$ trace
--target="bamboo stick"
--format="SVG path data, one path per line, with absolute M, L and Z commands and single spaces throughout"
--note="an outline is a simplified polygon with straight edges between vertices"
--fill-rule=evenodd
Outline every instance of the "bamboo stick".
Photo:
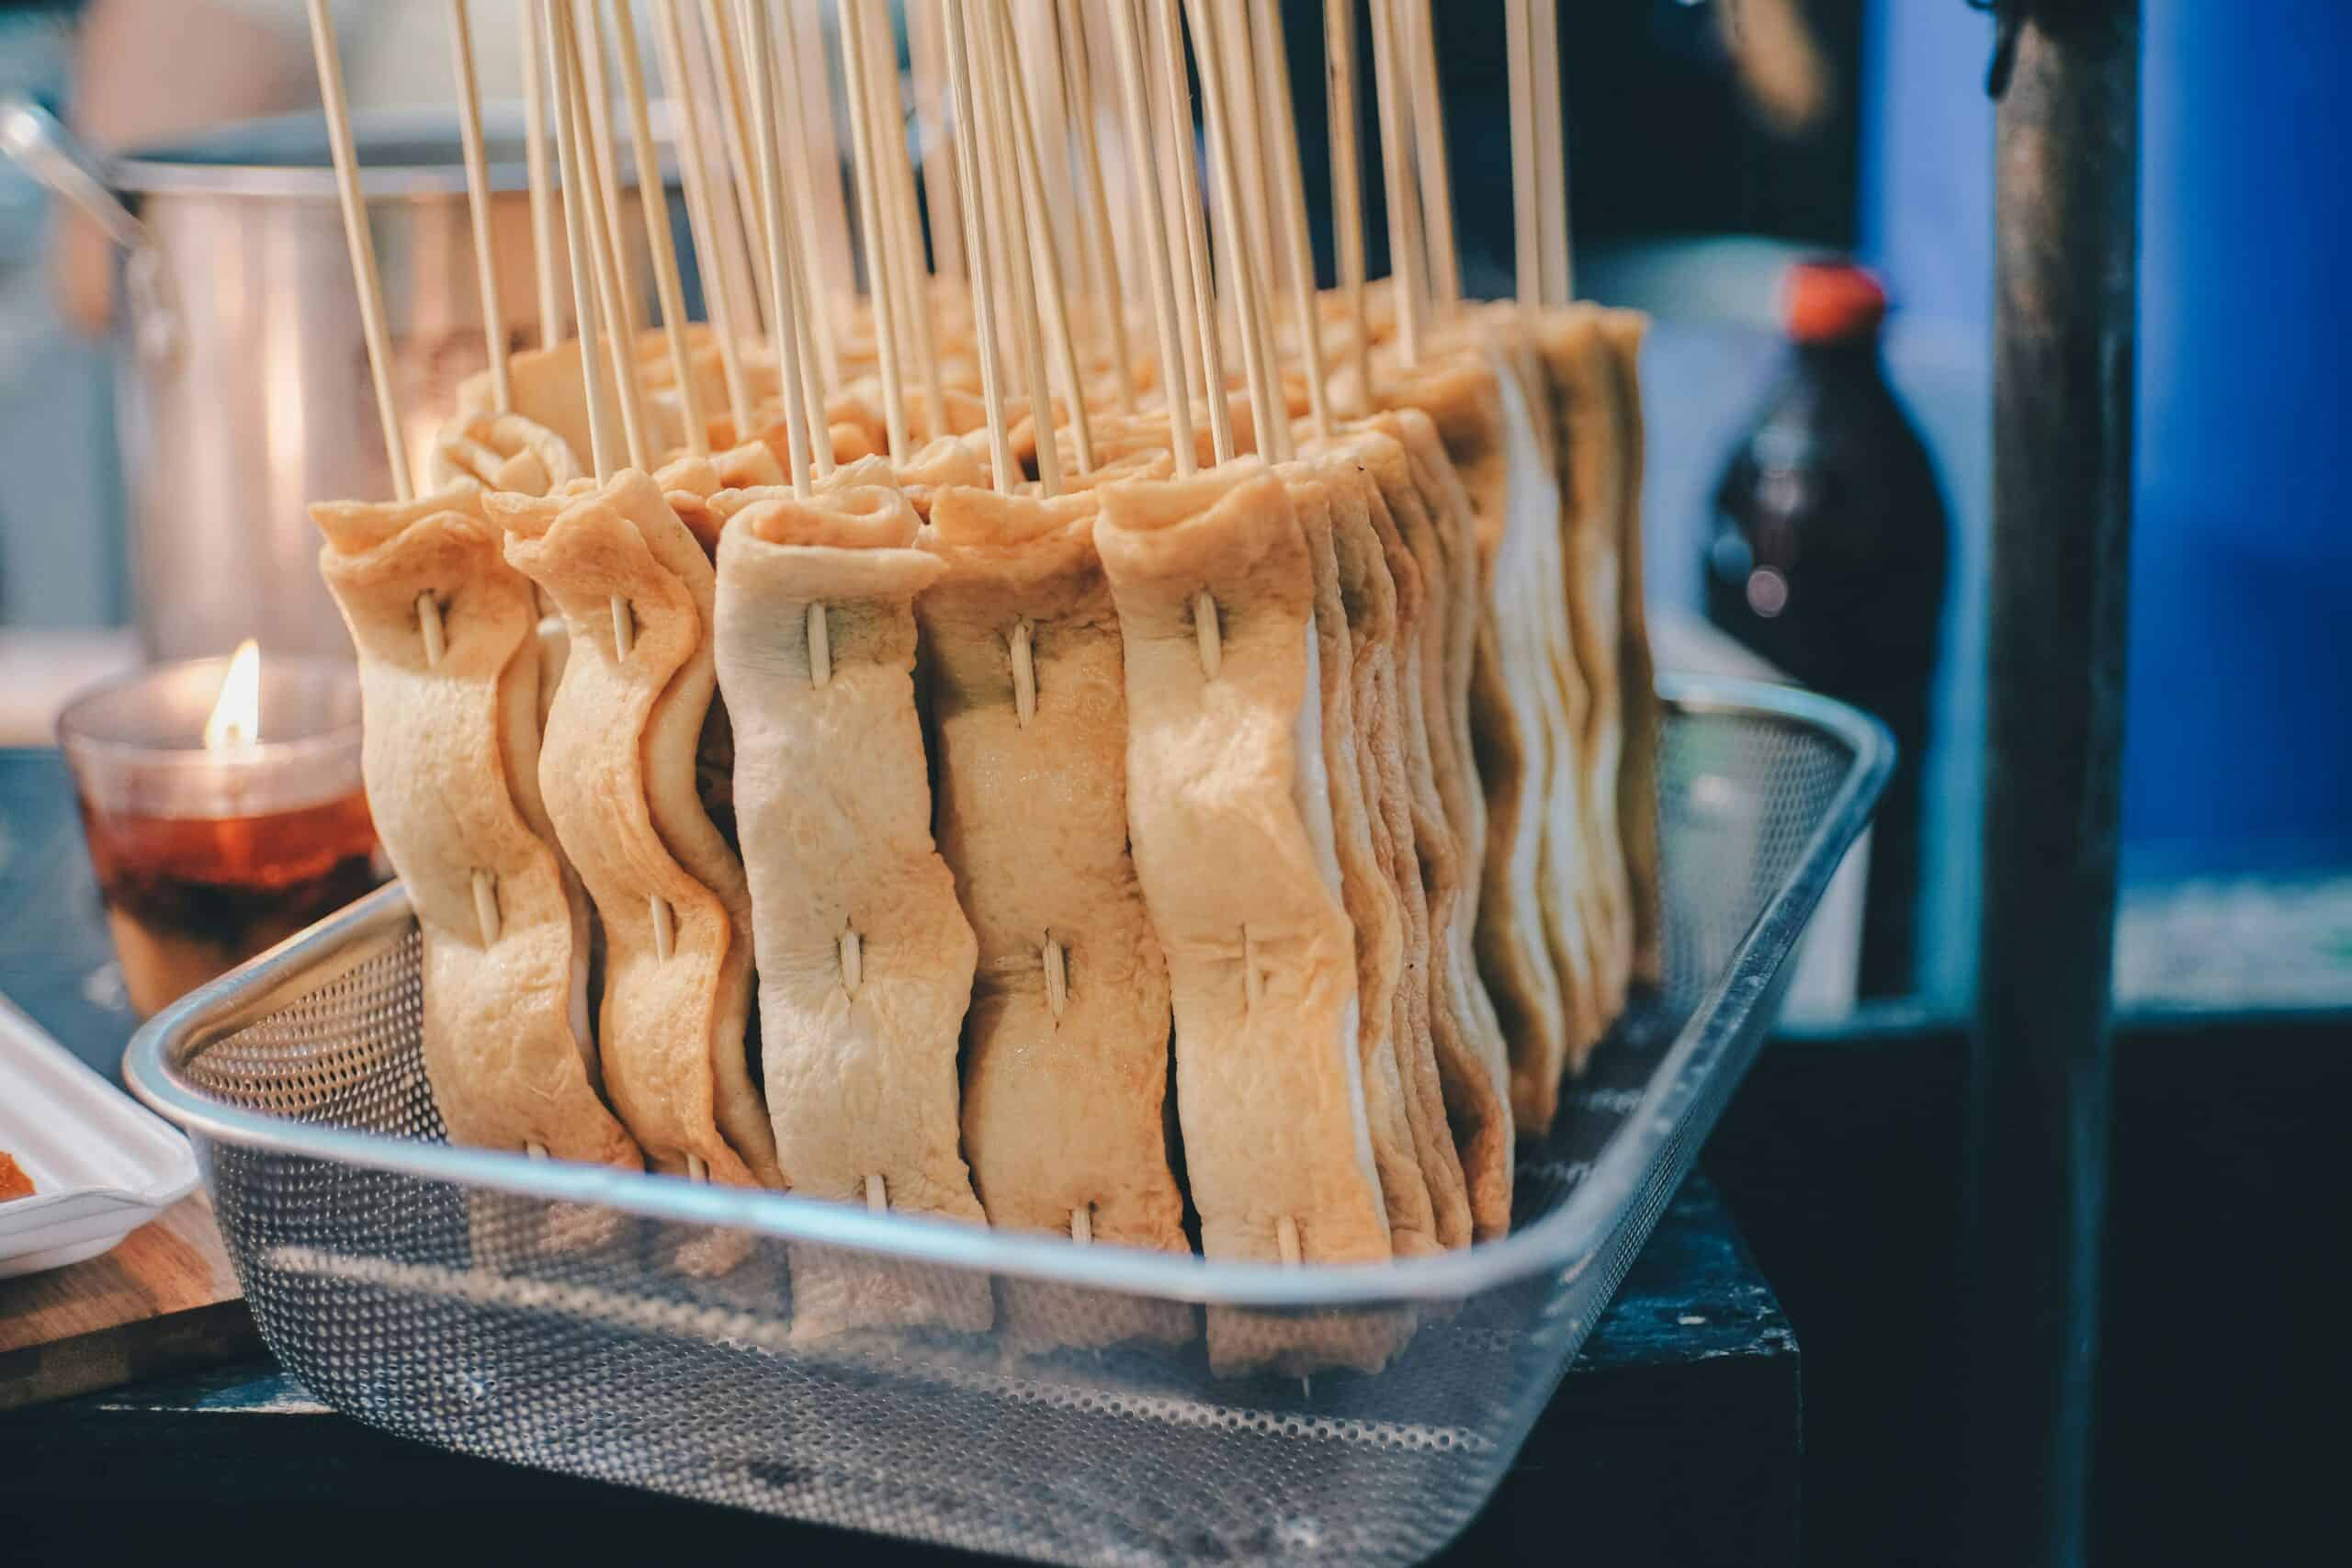
M 965 135 L 956 164 L 959 181 L 966 257 L 969 269 L 976 353 L 979 361 L 983 403 L 991 448 L 993 486 L 1001 494 L 1014 494 L 1018 471 L 1013 460 L 1004 412 L 995 320 L 996 296 L 995 269 L 985 233 L 978 165 L 981 159 L 973 73 L 962 0 L 942 0 L 945 51 L 955 118 Z
M 752 428 L 752 401 L 741 357 L 732 285 L 718 237 L 707 155 L 687 66 L 687 45 L 677 0 L 654 0 L 657 56 L 673 108 L 690 228 L 709 319 L 719 355 L 735 440 L 749 440 Z
M 534 244 L 534 265 L 541 349 L 550 349 L 562 340 L 557 258 L 557 220 L 550 197 L 547 111 L 543 76 L 545 55 L 541 40 L 540 10 L 535 0 L 525 0 L 519 8 L 523 34 L 522 75 L 526 176 Z
M 1137 408 L 1137 392 L 1121 281 L 1118 252 L 1110 215 L 1095 119 L 1084 14 L 1080 0 L 1056 0 L 1058 15 L 1056 38 L 1062 62 L 1062 79 L 1066 94 L 1074 107 L 1087 238 L 1088 282 L 1107 332 L 1105 348 L 1113 367 L 1118 408 L 1126 414 Z
M 600 483 L 614 472 L 611 433 L 603 394 L 599 316 L 593 271 L 594 243 L 587 230 L 593 220 L 593 202 L 586 195 L 570 56 L 563 43 L 566 28 L 563 11 L 565 0 L 539 0 L 548 57 L 547 79 L 553 97 L 559 169 L 563 182 L 563 212 L 591 443 L 590 464 Z
M 1308 390 L 1313 428 L 1318 438 L 1329 439 L 1335 429 L 1323 354 L 1303 176 L 1287 48 L 1275 0 L 1251 0 L 1256 16 L 1255 42 L 1258 52 L 1261 103 L 1265 105 L 1280 197 L 1277 211 L 1285 238 L 1283 249 L 1290 270 L 1290 286 L 1302 366 Z
M 641 56 L 629 0 L 616 0 L 615 29 L 625 98 L 628 111 L 638 174 L 640 208 L 647 232 L 668 345 L 675 377 L 688 453 L 698 457 L 709 455 L 708 431 L 693 367 L 682 278 L 672 231 L 666 186 L 652 132 Z M 680 126 L 682 142 L 689 127 Z
M 1436 62 L 1435 27 L 1430 0 L 1398 0 L 1400 41 L 1404 45 L 1413 108 L 1414 143 L 1419 160 L 1420 201 L 1432 294 L 1440 314 L 1450 312 L 1462 299 L 1456 225 L 1452 190 L 1447 135 Z
M 817 197 L 817 159 L 805 135 L 784 137 L 785 95 L 803 93 L 797 34 L 788 14 L 783 28 L 772 28 L 773 51 L 767 56 L 767 69 L 776 74 L 776 130 L 786 158 L 786 183 L 795 220 L 791 231 L 799 250 L 792 276 L 805 328 L 816 348 L 814 359 L 820 389 L 839 385 L 842 377 L 832 315 L 839 299 L 825 257 L 830 234 Z M 840 176 L 837 151 L 826 174 L 838 187 Z M 831 116 L 829 81 L 820 73 L 827 119 Z M 822 409 L 822 394 L 812 397 L 813 406 Z M 808 105 L 800 106 L 805 129 Z M 789 14 L 796 0 L 785 0 Z
M 752 120 L 749 146 L 756 162 L 771 296 L 770 313 L 785 408 L 789 479 L 796 496 L 805 499 L 811 493 L 810 472 L 816 441 L 830 441 L 820 429 L 812 439 L 809 406 L 802 376 L 803 350 L 792 280 L 793 256 L 782 232 L 786 202 L 781 153 L 775 142 L 775 84 L 768 15 L 761 0 L 739 0 L 743 36 L 751 55 Z
M 1422 316 L 1426 289 L 1421 272 L 1423 257 L 1417 188 L 1408 140 L 1409 124 L 1398 57 L 1401 47 L 1396 12 L 1398 0 L 1371 0 L 1377 107 L 1381 129 L 1382 158 L 1400 355 L 1406 367 L 1419 366 L 1420 355 Z
M 587 127 L 578 142 L 588 177 L 581 189 L 589 209 L 596 296 L 606 327 L 605 344 L 615 382 L 629 466 L 643 471 L 652 467 L 651 447 L 636 351 L 639 324 L 634 312 L 623 249 L 618 182 L 610 161 L 612 143 L 608 100 L 604 95 L 600 66 L 590 65 L 587 57 L 603 53 L 603 36 L 595 0 L 587 0 L 592 28 L 583 41 L 574 8 L 568 9 L 560 26 L 577 126 Z
M 1085 381 L 1078 356 L 1059 254 L 1041 223 L 1029 223 L 1031 265 L 1042 303 L 1049 346 L 1063 382 L 1077 469 L 1082 475 L 1092 472 L 1094 460 Z M 1025 188 L 1025 204 L 1032 217 L 1053 205 L 1025 96 L 1011 85 L 1019 80 L 1018 60 L 1003 58 L 1003 94 L 1011 102 L 1010 126 L 1018 174 Z M 998 12 L 997 41 L 1001 57 L 1012 57 L 1017 42 L 1002 10 Z M 1048 404 L 1037 414 L 1040 443 L 1051 444 L 1055 434 Z
M 1513 197 L 1514 274 L 1516 297 L 1521 307 L 1532 310 L 1543 303 L 1542 245 L 1537 212 L 1538 199 L 1533 70 L 1530 49 L 1530 0 L 1505 0 L 1506 40 Z
M 742 51 L 725 0 L 705 0 L 704 20 L 712 73 L 722 105 L 735 207 L 741 220 L 747 257 L 758 280 L 773 276 L 768 231 L 763 213 L 763 196 L 759 189 L 758 141 L 752 122 L 741 64 Z M 764 323 L 771 336 L 779 330 L 773 321 Z M 759 300 L 759 310 L 764 315 L 768 302 Z M 757 301 L 760 290 L 755 287 L 751 293 Z
M 1193 165 L 1191 99 L 1183 56 L 1182 33 L 1174 0 L 1146 0 L 1155 17 L 1154 32 L 1160 57 L 1168 140 L 1175 161 L 1184 247 L 1191 274 L 1215 459 L 1220 466 L 1235 457 L 1235 442 L 1226 396 L 1225 367 L 1203 209 Z
M 854 185 L 859 224 L 873 310 L 888 451 L 894 462 L 904 462 L 910 454 L 898 344 L 896 290 L 890 257 L 886 251 L 876 141 L 874 73 L 870 68 L 868 30 L 858 17 L 856 0 L 837 0 L 844 85 L 850 107 Z
M 306 0 L 316 70 L 324 112 L 346 243 L 361 307 L 363 329 L 395 498 L 405 502 L 414 497 L 393 389 L 390 340 L 379 274 L 354 147 L 339 52 L 324 0 Z
M 961 279 L 967 276 L 957 178 L 954 165 L 958 152 L 946 117 L 945 73 L 941 0 L 907 0 L 910 54 L 915 85 L 915 113 L 919 130 L 927 127 L 930 134 L 921 139 L 923 199 L 929 212 L 930 249 L 933 270 L 941 276 Z
M 1349 351 L 1353 362 L 1359 414 L 1372 412 L 1369 329 L 1365 305 L 1366 268 L 1353 0 L 1325 0 L 1327 102 L 1330 148 L 1335 263 L 1340 291 L 1346 308 Z
M 1257 258 L 1250 228 L 1245 181 L 1239 170 L 1224 31 L 1216 0 L 1187 0 L 1204 96 L 1205 124 L 1221 207 L 1233 229 L 1231 288 L 1235 298 L 1257 452 L 1274 462 L 1287 458 L 1288 412 L 1272 380 L 1271 348 L 1261 306 Z
M 868 6 L 862 15 L 869 35 L 869 68 L 873 74 L 879 138 L 876 152 L 885 176 L 885 241 L 896 292 L 895 300 L 902 353 L 911 349 L 913 375 L 919 378 L 932 438 L 946 434 L 947 417 L 939 368 L 934 321 L 937 299 L 924 254 L 922 220 L 915 195 L 914 171 L 904 126 L 891 112 L 900 110 L 895 54 L 890 43 L 886 10 Z
M 1533 76 L 1539 201 L 1543 249 L 1544 295 L 1546 304 L 1566 305 L 1573 299 L 1573 269 L 1568 220 L 1568 184 L 1563 117 L 1557 0 L 1531 0 L 1531 50 Z
M 1012 127 L 1011 62 L 1003 58 L 1000 31 L 991 17 L 1001 16 L 1001 7 L 984 1 L 978 10 L 966 8 L 978 101 L 984 106 L 974 148 L 985 150 L 984 166 L 990 180 L 989 228 L 995 250 L 991 259 L 1012 284 L 1005 303 L 1013 321 L 1023 383 L 1036 439 L 1041 491 L 1048 497 L 1060 493 L 1062 479 L 1040 323 L 1043 316 L 1028 241 L 1039 223 L 1027 209 L 1017 174 Z
M 1108 0 L 1124 116 L 1122 140 L 1128 152 L 1139 249 L 1144 253 L 1160 357 L 1160 377 L 1171 434 L 1171 456 L 1178 477 L 1190 476 L 1196 466 L 1186 362 L 1169 236 L 1157 197 L 1161 184 L 1156 138 L 1150 130 L 1151 107 L 1148 76 L 1143 63 L 1136 0 Z
M 448 0 L 453 71 L 475 255 L 479 294 L 496 409 L 502 412 L 512 411 L 513 394 L 503 310 L 501 304 L 491 222 L 489 178 L 479 91 L 467 0 Z

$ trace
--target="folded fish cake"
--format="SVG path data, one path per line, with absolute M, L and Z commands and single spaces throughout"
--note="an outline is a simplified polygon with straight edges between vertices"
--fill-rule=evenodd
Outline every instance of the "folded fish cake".
M 1308 778 L 1306 825 L 1329 879 L 1336 879 L 1352 927 L 1357 966 L 1359 1043 L 1367 1122 L 1395 1252 L 1398 1257 L 1425 1256 L 1440 1249 L 1431 1195 L 1416 1145 L 1397 1051 L 1396 1001 L 1403 954 L 1402 918 L 1396 891 L 1375 858 L 1361 768 L 1355 698 L 1356 652 L 1341 592 L 1334 520 L 1333 483 L 1306 463 L 1278 465 L 1308 548 L 1315 595 L 1312 621 L 1317 646 L 1320 725 L 1318 766 Z
M 916 602 L 922 682 L 931 705 L 938 842 L 978 939 L 978 974 L 963 1031 L 962 1129 L 974 1187 L 992 1225 L 1169 1251 L 1189 1251 L 1164 1122 L 1170 1021 L 1167 963 L 1148 918 L 1127 843 L 1126 706 L 1119 626 L 1093 540 L 1094 495 L 1046 500 L 956 486 L 937 491 L 922 543 L 945 568 Z M 1192 1309 L 1006 1280 L 1002 1291 L 1006 1330 L 1022 1340 L 1082 1344 L 1190 1337 Z
M 1393 566 L 1373 516 L 1385 503 L 1361 462 L 1337 452 L 1317 459 L 1329 481 L 1335 583 L 1349 634 L 1352 667 L 1353 762 L 1359 775 L 1366 832 L 1376 872 L 1393 899 L 1398 948 L 1390 1026 L 1408 1123 L 1430 1201 L 1437 1238 L 1447 1248 L 1469 1245 L 1472 1224 L 1462 1164 L 1447 1120 L 1431 1022 L 1430 931 L 1413 829 L 1404 715 L 1398 694 L 1397 649 L 1400 638 L 1417 628 L 1420 592 L 1418 576 L 1400 585 L 1396 570 L 1411 574 L 1409 560 Z
M 1418 587 L 1418 613 L 1399 645 L 1399 689 L 1414 849 L 1423 886 L 1430 934 L 1430 1001 L 1432 1036 L 1447 1112 L 1469 1198 L 1476 1236 L 1483 1240 L 1508 1233 L 1515 1157 L 1505 1038 L 1473 949 L 1487 820 L 1468 736 L 1468 702 L 1477 629 L 1475 543 L 1466 534 L 1466 516 L 1444 523 L 1431 503 L 1430 461 L 1446 461 L 1427 417 L 1408 410 L 1380 415 L 1343 439 L 1342 448 L 1359 460 L 1377 489 L 1367 509 L 1396 581 Z M 1408 435 L 1424 455 L 1417 463 L 1406 442 Z
M 1308 824 L 1321 737 L 1311 558 L 1283 485 L 1252 460 L 1183 480 L 1126 483 L 1106 491 L 1095 534 L 1122 626 L 1129 718 L 1127 761 L 1130 831 L 1146 906 L 1168 954 L 1174 1017 L 1177 1093 L 1187 1174 L 1208 1257 L 1295 1263 L 1378 1260 L 1392 1256 L 1389 1231 L 1364 1109 L 1352 929 Z M 1220 1373 L 1249 1369 L 1305 1343 L 1262 1314 L 1210 1312 L 1210 1362 Z M 1350 1321 L 1346 1354 L 1316 1346 L 1312 1358 L 1376 1365 L 1395 1344 L 1396 1325 Z
M 716 682 L 703 604 L 712 591 L 709 563 L 650 476 L 629 469 L 604 487 L 535 502 L 506 497 L 492 503 L 507 528 L 506 556 L 548 594 L 567 624 L 569 649 L 540 756 L 540 782 L 558 836 L 594 901 L 606 944 L 601 1035 L 613 1102 L 658 1170 L 738 1184 L 782 1185 L 774 1143 L 745 1056 L 751 1002 L 750 902 L 740 864 L 701 804 L 696 756 Z
M 598 1097 L 599 1065 L 586 1011 L 588 920 L 584 903 L 568 885 L 537 789 L 539 650 L 532 583 L 503 559 L 501 529 L 484 516 L 479 488 L 468 483 L 409 504 L 322 503 L 311 511 L 326 539 L 321 570 L 341 609 L 358 654 L 364 716 L 363 767 L 377 831 L 413 902 L 424 938 L 423 1050 L 429 1085 L 452 1142 L 639 1168 L 639 1146 Z
M 735 732 L 735 799 L 754 909 L 765 1083 L 780 1158 L 797 1193 L 978 1224 L 983 1218 L 960 1149 L 957 1041 L 972 987 L 978 942 L 932 837 L 932 795 L 914 692 L 915 600 L 944 570 L 939 558 L 912 547 L 919 522 L 904 495 L 888 486 L 847 484 L 809 501 L 777 494 L 738 498 L 720 537 L 717 619 L 718 668 Z M 994 1314 L 986 1279 L 897 1266 L 826 1248 L 794 1248 L 795 1336 L 924 1324 L 978 1331 Z

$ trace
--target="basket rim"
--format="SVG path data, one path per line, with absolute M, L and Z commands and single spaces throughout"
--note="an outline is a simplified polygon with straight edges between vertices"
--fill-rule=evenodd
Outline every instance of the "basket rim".
M 164 1118 L 201 1139 L 549 1201 L 604 1206 L 640 1217 L 865 1251 L 906 1261 L 1195 1303 L 1302 1310 L 1464 1299 L 1544 1272 L 1574 1280 L 1600 1256 L 1655 1165 L 1681 1138 L 1708 1133 L 1705 1088 L 1716 1065 L 1764 1019 L 1758 1012 L 1838 865 L 1867 823 L 1894 761 L 1894 740 L 1881 721 L 1848 705 L 1792 687 L 1717 677 L 1659 675 L 1657 686 L 1668 708 L 1688 715 L 1746 717 L 1809 728 L 1848 750 L 1851 760 L 1789 878 L 1770 895 L 1657 1064 L 1637 1106 L 1564 1202 L 1540 1220 L 1499 1240 L 1420 1258 L 1297 1268 L 1260 1261 L 1216 1260 L 1109 1245 L 1075 1248 L 1062 1239 L 888 1213 L 775 1191 L 735 1188 L 308 1123 L 227 1104 L 203 1092 L 183 1069 L 206 1046 L 290 997 L 315 989 L 321 971 L 354 963 L 404 935 L 413 921 L 405 890 L 396 881 L 168 1007 L 136 1032 L 123 1061 L 132 1093 Z

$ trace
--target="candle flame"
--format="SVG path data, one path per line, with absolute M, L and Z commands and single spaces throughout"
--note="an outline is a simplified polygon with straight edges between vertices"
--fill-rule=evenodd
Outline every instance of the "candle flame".
M 209 751 L 254 744 L 259 737 L 259 651 L 256 640 L 248 637 L 240 645 L 231 661 L 215 705 L 203 730 L 204 746 Z

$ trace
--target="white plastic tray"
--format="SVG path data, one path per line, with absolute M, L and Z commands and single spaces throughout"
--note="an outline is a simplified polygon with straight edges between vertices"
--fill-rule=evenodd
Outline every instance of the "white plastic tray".
M 200 1176 L 188 1141 L 64 1049 L 7 999 L 0 997 L 0 1147 L 13 1156 L 36 1185 L 34 1196 L 0 1203 L 0 1279 L 34 1273 L 99 1256 L 196 1188 Z

